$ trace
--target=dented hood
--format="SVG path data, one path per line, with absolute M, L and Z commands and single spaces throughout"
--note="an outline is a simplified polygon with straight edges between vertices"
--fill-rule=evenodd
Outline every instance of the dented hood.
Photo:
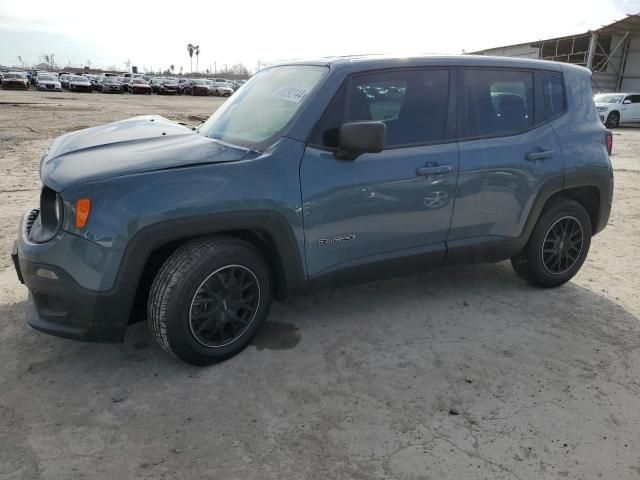
M 59 192 L 69 187 L 84 183 L 118 176 L 201 164 L 225 162 L 240 160 L 247 154 L 248 150 L 240 147 L 230 145 L 201 136 L 190 129 L 158 116 L 141 116 L 125 120 L 66 134 L 56 139 L 42 159 L 40 168 L 41 180 L 51 188 Z

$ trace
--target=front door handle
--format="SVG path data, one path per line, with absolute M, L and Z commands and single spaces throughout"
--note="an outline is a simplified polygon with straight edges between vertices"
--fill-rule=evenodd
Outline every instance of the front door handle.
M 530 152 L 525 155 L 525 159 L 528 161 L 533 161 L 544 160 L 552 157 L 555 151 L 551 150 L 547 150 L 549 151 L 538 151 Z
M 445 174 L 450 173 L 454 171 L 454 166 L 450 164 L 445 165 L 436 165 L 420 167 L 416 169 L 416 175 L 421 176 L 427 176 L 432 175 Z

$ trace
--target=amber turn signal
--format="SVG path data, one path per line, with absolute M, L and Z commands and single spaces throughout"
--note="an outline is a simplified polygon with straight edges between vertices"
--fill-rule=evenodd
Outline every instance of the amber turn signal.
M 75 224 L 76 228 L 83 228 L 87 223 L 91 208 L 91 202 L 89 198 L 82 198 L 77 200 L 76 204 L 75 213 Z

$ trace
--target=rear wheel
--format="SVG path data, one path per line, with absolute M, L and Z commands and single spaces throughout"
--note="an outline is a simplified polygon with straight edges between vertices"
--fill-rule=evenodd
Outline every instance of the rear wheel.
M 229 358 L 244 349 L 262 326 L 268 314 L 271 301 L 270 273 L 266 263 L 257 250 L 250 244 L 241 240 L 220 236 L 190 242 L 182 246 L 167 259 L 156 276 L 151 287 L 148 303 L 148 313 L 150 329 L 159 345 L 166 351 L 186 362 L 197 365 L 207 365 Z
M 515 271 L 522 278 L 535 285 L 548 288 L 555 287 L 567 282 L 579 271 L 587 256 L 592 234 L 591 223 L 588 213 L 579 203 L 569 199 L 561 199 L 553 204 L 542 213 L 524 250 L 511 260 Z
M 614 111 L 609 114 L 605 123 L 606 127 L 609 128 L 616 128 L 619 126 L 620 120 L 620 115 L 619 113 Z

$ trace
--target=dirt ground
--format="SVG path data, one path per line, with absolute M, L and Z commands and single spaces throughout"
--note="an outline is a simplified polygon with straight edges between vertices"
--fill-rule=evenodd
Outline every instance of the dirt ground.
M 223 102 L 216 98 L 120 96 L 0 91 L 0 196 L 0 338 L 0 479 L 110 479 L 133 478 L 289 479 L 636 479 L 640 478 L 640 128 L 619 128 L 614 136 L 615 198 L 609 227 L 593 239 L 591 252 L 581 272 L 567 285 L 550 291 L 531 288 L 517 278 L 507 263 L 454 268 L 297 298 L 288 305 L 276 304 L 264 331 L 250 348 L 227 362 L 203 370 L 176 362 L 158 349 L 142 323 L 131 327 L 123 345 L 82 344 L 41 334 L 26 326 L 22 312 L 27 293 L 17 280 L 8 257 L 20 214 L 38 201 L 39 185 L 37 170 L 41 154 L 54 137 L 65 132 L 150 112 L 194 126 Z

